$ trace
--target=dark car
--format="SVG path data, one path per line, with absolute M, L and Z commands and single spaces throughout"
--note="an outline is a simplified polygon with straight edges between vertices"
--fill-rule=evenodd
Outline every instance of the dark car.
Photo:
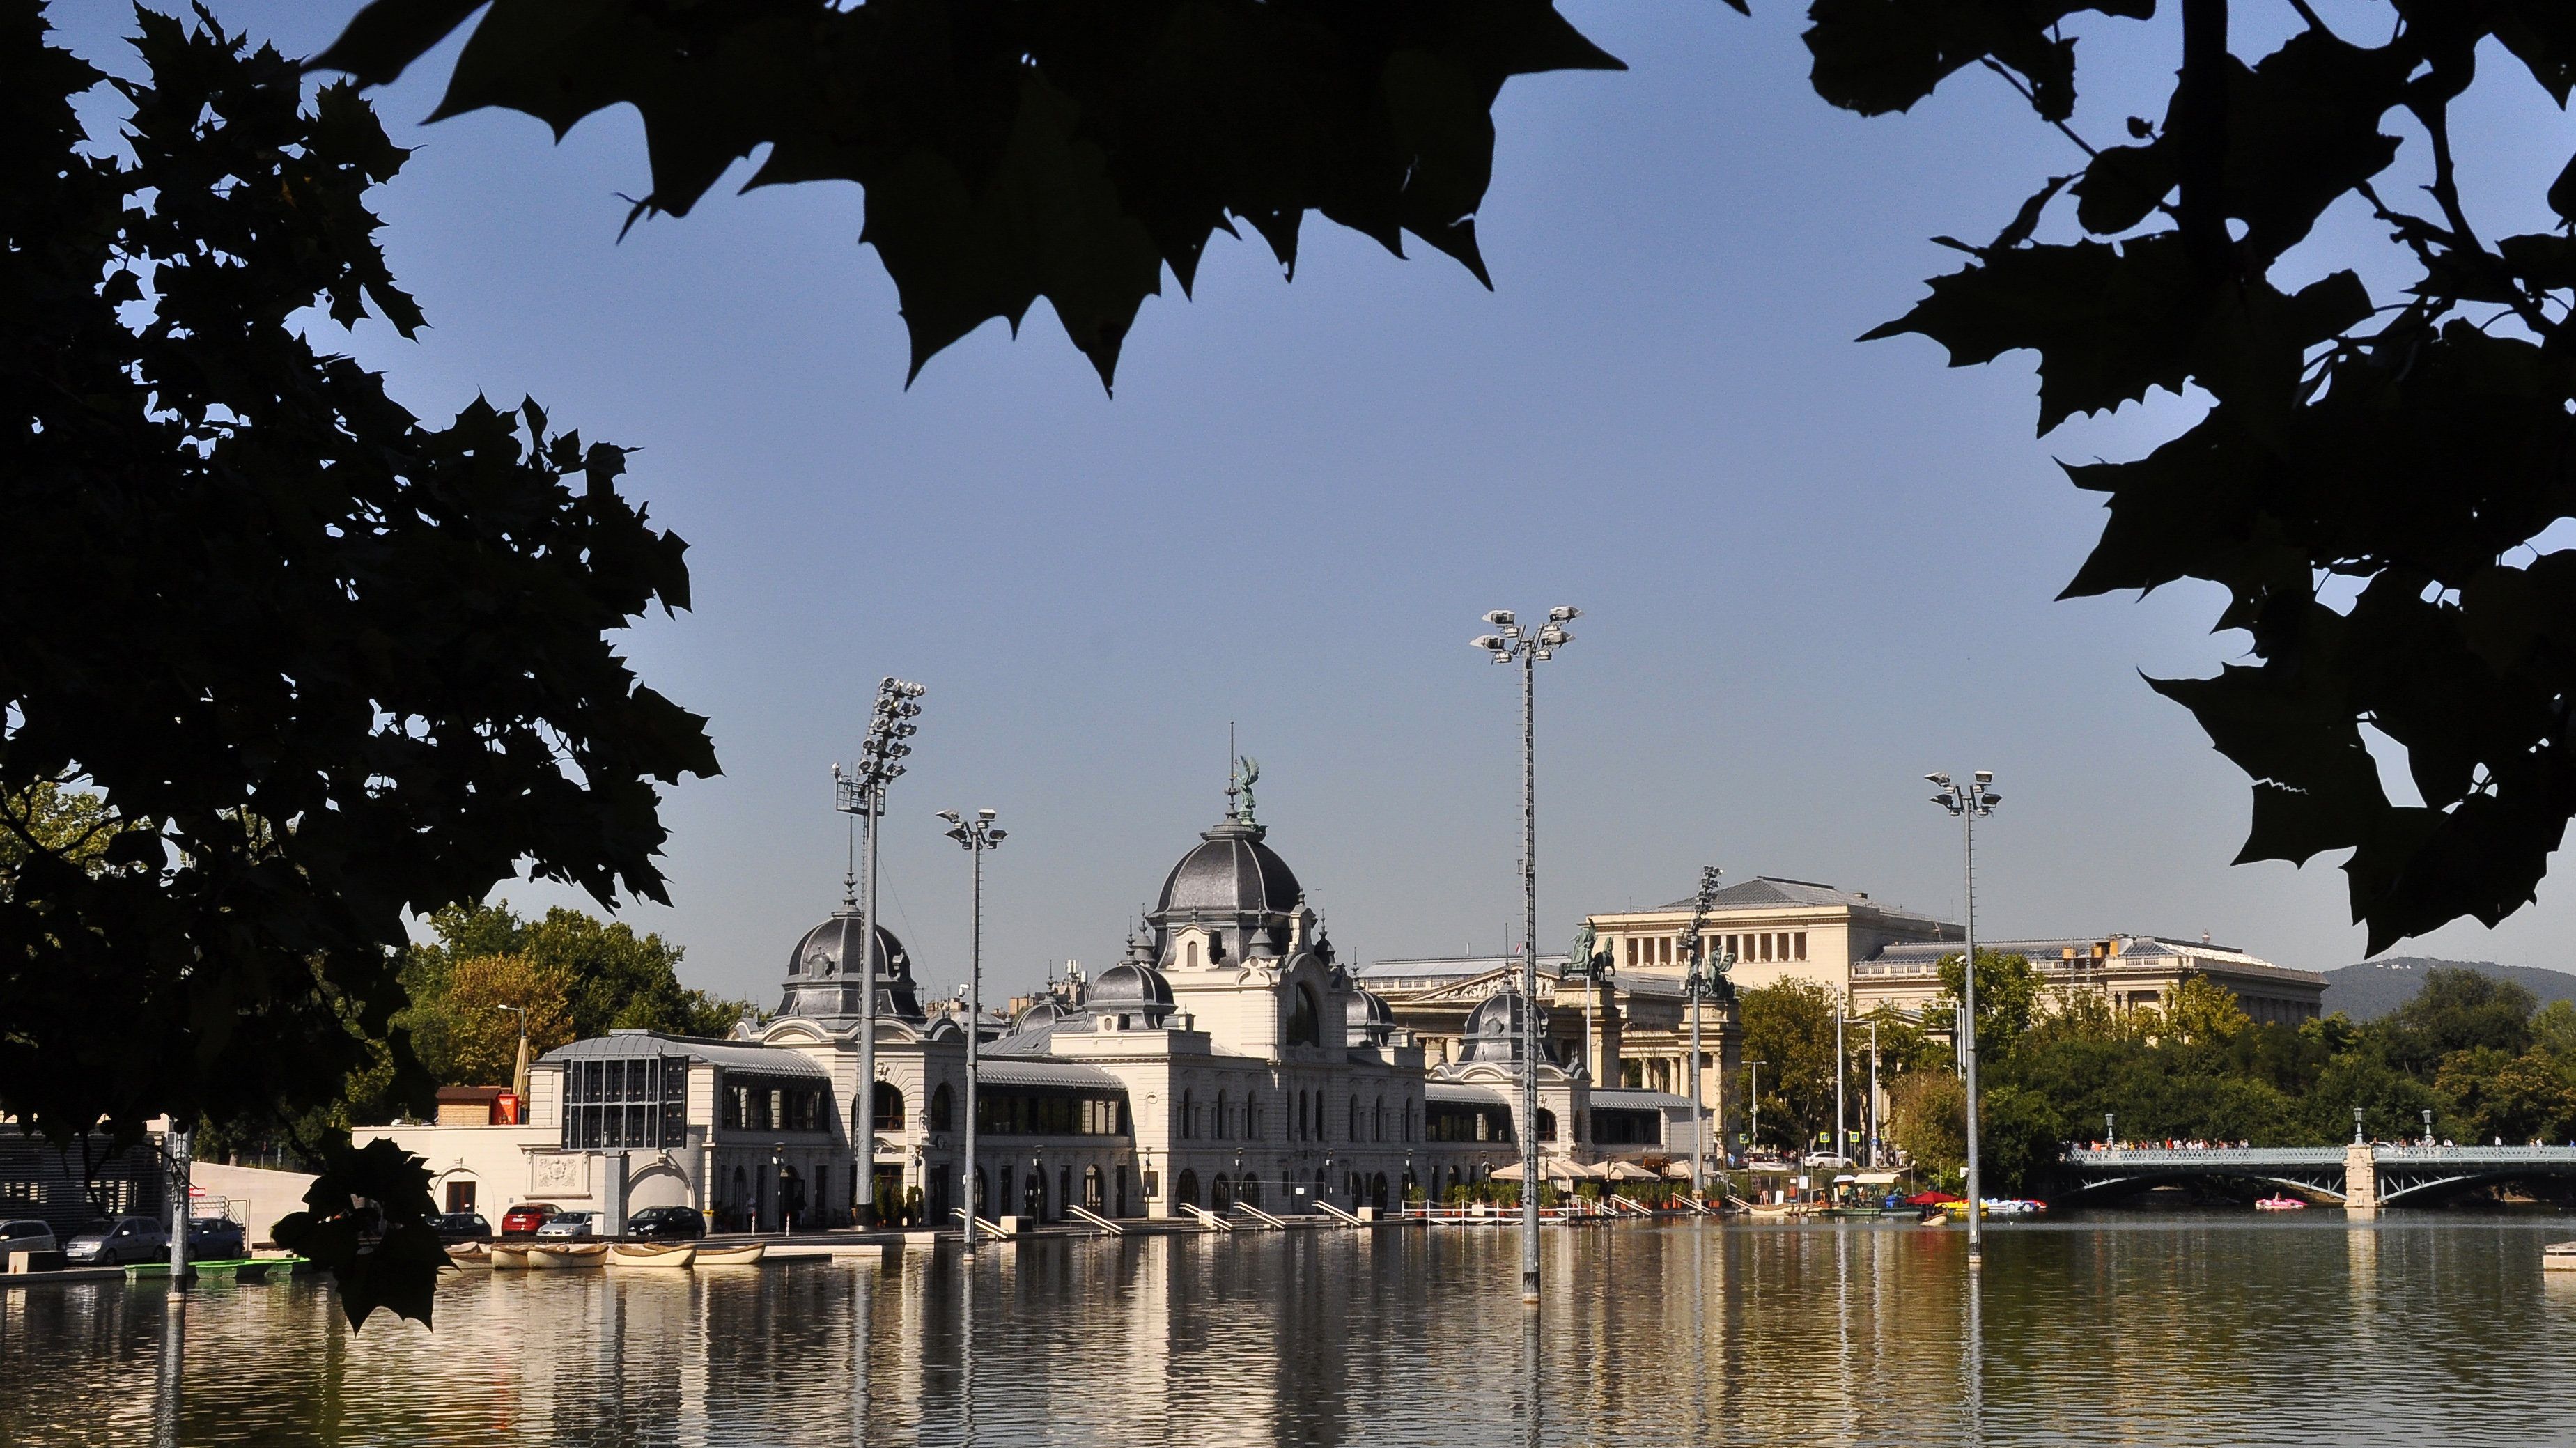
M 511 1236 L 533 1236 L 547 1220 L 559 1212 L 559 1208 L 549 1203 L 528 1202 L 515 1205 L 506 1211 L 501 1223 L 502 1233 Z
M 432 1224 L 440 1242 L 444 1245 L 489 1240 L 493 1235 L 490 1223 L 478 1212 L 449 1212 L 433 1218 Z
M 227 1218 L 191 1218 L 187 1228 L 187 1255 L 192 1260 L 220 1262 L 241 1260 L 247 1256 L 246 1239 L 242 1225 Z
M 705 1219 L 698 1210 L 684 1206 L 662 1206 L 642 1209 L 629 1217 L 626 1236 L 639 1240 L 695 1240 L 705 1236 Z

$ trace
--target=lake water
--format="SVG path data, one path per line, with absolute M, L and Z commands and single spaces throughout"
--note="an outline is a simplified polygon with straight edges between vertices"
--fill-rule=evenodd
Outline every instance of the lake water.
M 2576 1235 L 2567 1219 L 2402 1216 L 2363 1225 L 2320 1211 L 2290 1222 L 2159 1214 L 1997 1226 L 1973 1278 L 1959 1230 L 1679 1223 L 1550 1230 L 1545 1240 L 1546 1309 L 1533 1318 L 1519 1303 L 1515 1232 L 1449 1229 L 1048 1240 L 988 1250 L 968 1277 L 953 1247 L 884 1264 L 806 1263 L 700 1273 L 459 1273 L 440 1289 L 434 1333 L 381 1316 L 354 1334 L 318 1282 L 200 1286 L 174 1315 L 164 1287 L 112 1283 L 0 1293 L 0 1444 L 1383 1444 L 2028 1443 L 2534 1445 L 2576 1442 L 2576 1274 L 2541 1272 L 2541 1247 Z

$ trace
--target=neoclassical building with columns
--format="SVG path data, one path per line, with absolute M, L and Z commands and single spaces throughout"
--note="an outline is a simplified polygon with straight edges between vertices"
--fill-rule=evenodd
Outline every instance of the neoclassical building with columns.
M 1437 1064 L 1381 997 L 1352 979 L 1267 831 L 1230 792 L 1226 814 L 1179 857 L 1121 961 L 1088 977 L 1076 972 L 1009 1018 L 982 1022 L 976 1161 L 964 1160 L 967 1019 L 959 1001 L 922 1001 L 910 951 L 879 923 L 871 973 L 858 913 L 846 905 L 796 941 L 777 1014 L 721 1042 L 626 1030 L 562 1046 L 535 1063 L 524 1125 L 374 1127 L 429 1160 L 441 1203 L 497 1212 L 526 1200 L 604 1213 L 612 1226 L 646 1205 L 693 1205 L 732 1229 L 846 1224 L 865 1200 L 916 1204 L 926 1222 L 948 1226 L 971 1195 L 986 1215 L 1164 1217 L 1240 1204 L 1276 1213 L 1395 1208 L 1409 1186 L 1433 1190 L 1479 1180 L 1518 1157 L 1521 996 L 1507 989 L 1488 1000 Z M 1649 1124 L 1659 1143 L 1669 1101 L 1596 1101 L 1588 1071 L 1543 1045 L 1540 1140 L 1548 1152 L 1589 1159 L 1609 1111 L 1612 1136 L 1632 1152 Z M 876 1082 L 858 1079 L 865 991 L 876 993 Z

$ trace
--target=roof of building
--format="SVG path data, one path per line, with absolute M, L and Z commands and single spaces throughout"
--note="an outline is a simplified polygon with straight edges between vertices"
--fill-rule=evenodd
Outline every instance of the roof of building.
M 987 1055 L 978 1065 L 978 1080 L 986 1084 L 1073 1087 L 1087 1089 L 1111 1089 L 1123 1093 L 1126 1088 L 1120 1078 L 1099 1067 L 1083 1064 L 1019 1058 L 999 1060 Z
M 829 1073 L 812 1058 L 793 1048 L 746 1042 L 726 1042 L 633 1029 L 615 1029 L 605 1035 L 578 1040 L 545 1053 L 542 1061 L 560 1063 L 596 1059 L 630 1059 L 642 1056 L 682 1056 L 731 1071 L 828 1079 Z
M 2062 966 L 2070 949 L 2079 963 L 2094 964 L 2093 947 L 2104 942 L 2118 942 L 2118 954 L 2098 962 L 2106 965 L 2116 962 L 2133 966 L 2226 970 L 2273 975 L 2323 987 L 2326 978 L 2320 973 L 2282 966 L 2233 947 L 2157 936 L 2112 934 L 2103 936 L 2006 939 L 1979 942 L 1980 951 L 2023 955 L 2041 970 Z M 1927 968 L 1944 956 L 1958 954 L 1958 943 L 1909 942 L 1885 946 L 1866 963 Z
M 1169 874 L 1158 901 L 1157 912 L 1198 912 L 1227 915 L 1294 912 L 1302 896 L 1301 886 L 1287 864 L 1264 841 L 1264 827 L 1230 817 L 1202 834 L 1200 843 L 1184 855 Z
M 1498 1088 L 1471 1084 L 1428 1081 L 1424 1088 L 1426 1100 L 1484 1105 L 1509 1104 L 1507 1094 Z
M 1414 979 L 1429 980 L 1466 978 L 1507 967 L 1518 967 L 1524 959 L 1520 954 L 1506 955 L 1387 959 L 1366 965 L 1351 973 L 1358 979 L 1379 982 Z M 1556 975 L 1569 958 L 1565 954 L 1539 956 L 1537 965 L 1544 974 Z
M 1829 884 L 1779 877 L 1757 876 L 1719 890 L 1711 897 L 1710 910 L 1719 912 L 1771 908 L 1843 908 L 1869 911 L 1889 917 L 1932 920 L 1919 912 L 1874 900 L 1864 891 L 1845 890 Z M 1599 911 L 1601 917 L 1654 913 L 1688 912 L 1696 908 L 1696 897 L 1686 897 L 1649 911 Z
M 437 1087 L 435 1099 L 442 1104 L 469 1104 L 490 1105 L 512 1088 L 505 1086 L 456 1085 Z

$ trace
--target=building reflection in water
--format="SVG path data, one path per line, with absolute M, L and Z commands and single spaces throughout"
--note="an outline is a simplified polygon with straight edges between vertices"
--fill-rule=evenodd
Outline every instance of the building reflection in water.
M 329 1442 L 795 1444 L 1434 1444 L 2055 1442 L 2071 1420 L 2109 1440 L 2201 1442 L 2257 1402 L 2271 1442 L 2336 1444 L 2351 1425 L 2329 1383 L 2405 1381 L 2407 1392 L 2372 1398 L 2378 1440 L 2524 1444 L 2562 1440 L 2556 1365 L 2576 1357 L 2576 1285 L 2540 1282 L 2539 1245 L 2566 1232 L 2543 1224 L 2228 1225 L 2204 1219 L 1997 1231 L 1973 1274 L 1956 1232 L 1685 1223 L 1549 1233 L 1544 1244 L 1545 1310 L 1534 1319 L 1518 1302 L 1515 1234 L 1505 1231 L 1306 1232 L 1026 1242 L 962 1264 L 954 1251 L 725 1271 L 458 1274 L 439 1289 L 436 1332 L 381 1318 L 352 1333 L 321 1283 L 202 1286 L 175 1312 L 158 1284 L 95 1283 L 0 1295 L 0 1441 L 57 1444 Z

